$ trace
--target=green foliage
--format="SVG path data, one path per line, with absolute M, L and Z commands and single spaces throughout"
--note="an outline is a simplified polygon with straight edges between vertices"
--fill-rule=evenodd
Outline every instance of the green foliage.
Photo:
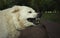
M 49 20 L 55 22 L 60 22 L 60 13 L 58 11 L 55 13 L 51 11 L 51 13 L 45 13 L 47 12 L 43 13 L 43 14 L 41 18 L 41 20 Z
M 23 5 L 30 6 L 38 10 L 42 11 L 46 11 L 51 10 L 49 11 L 54 10 L 59 10 L 60 12 L 60 0 L 0 0 L 0 9 L 4 9 L 12 6 L 17 4 L 18 5 Z M 60 19 L 59 17 L 60 15 L 59 16 L 60 13 L 56 14 L 58 13 L 54 14 L 52 14 L 44 13 L 42 17 L 44 19 L 50 20 L 53 21 L 59 21 Z
M 8 7 L 13 5 L 13 1 L 11 0 L 0 0 L 0 9 L 4 9 Z
M 17 4 L 20 5 L 25 5 L 30 6 L 36 9 L 43 10 L 41 11 L 51 10 L 55 10 L 53 9 L 58 10 L 60 10 L 60 4 L 59 0 L 0 0 L 0 9 L 3 8 L 11 7 L 12 6 Z

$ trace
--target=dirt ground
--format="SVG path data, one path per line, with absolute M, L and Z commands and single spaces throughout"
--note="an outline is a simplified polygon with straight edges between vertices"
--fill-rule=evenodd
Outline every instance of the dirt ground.
M 39 26 L 31 27 L 27 28 L 21 31 L 21 34 L 19 38 L 48 38 L 48 35 L 46 29 L 43 25 L 41 26 L 37 25 Z
M 43 24 L 36 27 L 33 27 L 27 28 L 21 31 L 21 36 L 20 34 L 19 38 L 60 38 L 60 23 L 53 22 L 45 20 L 41 21 L 41 23 Z
M 60 23 L 50 21 L 46 20 L 44 20 L 40 22 L 43 23 L 46 27 L 49 37 L 50 38 L 60 38 Z

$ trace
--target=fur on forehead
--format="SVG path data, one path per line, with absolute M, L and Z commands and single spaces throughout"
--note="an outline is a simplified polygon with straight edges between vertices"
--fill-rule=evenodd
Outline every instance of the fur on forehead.
M 22 10 L 23 9 L 33 9 L 31 7 L 25 6 L 20 6 L 16 5 L 12 7 L 12 11 L 10 12 L 15 13 L 16 13 Z

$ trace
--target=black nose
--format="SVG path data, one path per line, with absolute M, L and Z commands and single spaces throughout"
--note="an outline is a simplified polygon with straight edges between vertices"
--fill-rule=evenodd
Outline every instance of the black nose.
M 38 13 L 37 18 L 41 18 L 42 14 L 40 13 Z

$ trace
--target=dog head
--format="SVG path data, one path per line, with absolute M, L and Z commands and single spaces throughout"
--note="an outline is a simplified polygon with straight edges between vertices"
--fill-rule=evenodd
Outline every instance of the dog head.
M 31 8 L 26 6 L 14 6 L 12 12 L 14 14 L 12 14 L 14 18 L 15 19 L 13 19 L 16 25 L 16 28 L 23 29 L 26 27 L 33 25 L 35 25 L 33 22 L 29 21 L 30 19 L 33 20 L 35 20 L 33 19 L 37 17 L 37 13 L 35 12 L 36 11 Z

